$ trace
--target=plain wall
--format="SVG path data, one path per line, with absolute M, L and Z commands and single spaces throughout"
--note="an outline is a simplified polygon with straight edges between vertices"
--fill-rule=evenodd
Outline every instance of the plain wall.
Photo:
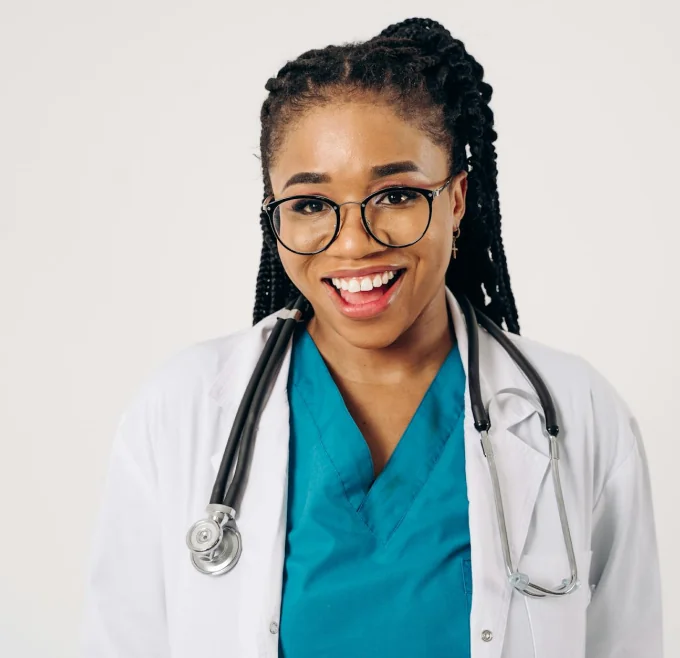
M 680 393 L 678 333 L 679 170 L 678 11 L 676 2 L 618 0 L 358 2 L 179 2 L 170 0 L 0 2 L 0 655 L 14 658 L 75 656 L 84 585 L 84 569 L 116 421 L 143 376 L 184 346 L 250 325 L 259 250 L 259 113 L 266 80 L 302 51 L 332 43 L 370 38 L 387 25 L 410 16 L 429 16 L 444 23 L 483 65 L 494 92 L 501 206 L 506 250 L 523 335 L 584 356 L 614 383 L 637 415 L 646 444 L 653 483 L 662 567 L 668 657 L 680 655 L 680 516 L 678 512 L 680 447 L 675 412 Z

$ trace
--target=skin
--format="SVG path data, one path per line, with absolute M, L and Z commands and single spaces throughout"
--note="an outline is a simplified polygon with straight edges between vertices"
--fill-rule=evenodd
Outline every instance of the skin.
M 289 277 L 312 304 L 315 313 L 307 328 L 328 366 L 370 448 L 376 474 L 381 471 L 455 340 L 448 316 L 445 293 L 445 275 L 451 255 L 452 237 L 464 214 L 467 185 L 466 172 L 460 172 L 433 202 L 432 221 L 425 236 L 413 246 L 397 249 L 380 245 L 364 231 L 358 204 L 341 207 L 342 228 L 338 237 L 328 249 L 311 257 L 294 254 L 278 244 L 280 258 Z M 392 185 L 408 185 L 436 189 L 448 179 L 447 152 L 419 129 L 399 118 L 390 107 L 370 99 L 332 104 L 310 110 L 289 127 L 269 171 L 275 199 L 298 194 L 319 194 L 340 202 L 361 200 L 371 193 Z M 328 272 L 346 268 L 355 269 L 375 265 L 394 265 L 406 269 L 400 289 L 384 312 L 373 318 L 349 319 L 336 309 L 322 280 Z M 404 172 L 372 180 L 369 171 L 374 165 L 413 160 L 423 172 Z M 327 173 L 331 182 L 294 184 L 284 188 L 290 177 L 299 172 Z

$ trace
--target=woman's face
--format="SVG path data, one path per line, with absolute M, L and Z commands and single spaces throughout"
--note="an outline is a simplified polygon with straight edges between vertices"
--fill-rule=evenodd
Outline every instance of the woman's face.
M 378 348 L 393 344 L 418 321 L 427 322 L 436 313 L 446 313 L 444 298 L 444 279 L 451 255 L 453 234 L 465 211 L 466 173 L 461 171 L 433 202 L 431 223 L 423 238 L 408 248 L 394 248 L 381 245 L 367 233 L 362 223 L 360 205 L 341 206 L 341 229 L 337 239 L 323 252 L 309 256 L 292 253 L 279 243 L 279 255 L 289 277 L 314 307 L 314 321 L 338 334 L 357 347 Z M 433 143 L 426 134 L 400 118 L 388 107 L 367 100 L 337 103 L 310 110 L 288 128 L 269 173 L 275 200 L 294 195 L 322 195 L 336 202 L 361 201 L 369 194 L 394 185 L 404 185 L 433 189 L 440 187 L 449 176 L 446 151 Z M 374 168 L 407 161 L 411 170 L 393 173 L 373 172 Z M 287 182 L 294 176 L 303 172 L 315 173 L 317 182 Z M 364 289 L 369 287 L 364 277 L 370 278 L 373 289 L 353 293 L 357 283 Z M 349 290 L 341 290 L 343 278 Z M 388 198 L 388 204 L 400 201 Z

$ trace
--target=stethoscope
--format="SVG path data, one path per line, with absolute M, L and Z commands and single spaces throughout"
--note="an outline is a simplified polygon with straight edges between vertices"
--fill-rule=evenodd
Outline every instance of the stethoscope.
M 489 468 L 502 550 L 508 582 L 516 590 L 529 597 L 563 596 L 572 592 L 579 586 L 576 562 L 559 474 L 559 452 L 557 438 L 559 432 L 553 400 L 539 374 L 522 353 L 493 321 L 474 307 L 464 295 L 455 295 L 464 313 L 468 334 L 468 382 L 474 425 L 481 435 L 481 446 Z M 518 571 L 513 567 L 498 475 L 489 431 L 492 423 L 482 401 L 479 372 L 478 322 L 505 350 L 530 381 L 539 398 L 544 414 L 549 443 L 550 465 L 564 542 L 569 562 L 570 577 L 554 588 L 545 587 L 532 582 L 526 574 Z M 233 569 L 239 560 L 242 549 L 241 536 L 236 524 L 236 514 L 244 489 L 244 482 L 251 457 L 258 421 L 272 382 L 275 377 L 297 323 L 303 320 L 309 302 L 301 296 L 281 310 L 248 384 L 236 414 L 206 510 L 208 516 L 192 525 L 185 539 L 191 553 L 191 561 L 197 570 L 207 575 L 221 575 Z

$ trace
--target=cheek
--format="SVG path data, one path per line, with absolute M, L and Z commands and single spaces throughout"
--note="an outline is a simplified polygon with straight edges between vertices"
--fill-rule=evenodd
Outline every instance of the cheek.
M 447 246 L 444 240 L 440 239 L 429 244 L 427 252 L 419 254 L 420 258 L 416 273 L 415 285 L 424 291 L 438 288 L 444 281 L 449 264 L 451 255 L 450 246 Z
M 428 276 L 439 272 L 445 272 L 448 267 L 451 255 L 453 228 L 453 219 L 447 216 L 437 217 L 433 215 L 431 224 L 426 234 L 418 245 L 418 255 L 422 265 L 427 269 Z
M 435 210 L 433 210 L 431 222 L 428 232 L 432 232 L 433 236 L 436 235 L 439 240 L 450 239 L 453 233 L 454 219 L 453 213 L 442 200 L 440 207 Z
M 308 289 L 309 285 L 307 274 L 310 262 L 310 257 L 301 256 L 293 253 L 278 245 L 278 253 L 284 269 L 287 275 L 299 290 L 303 292 Z
M 295 283 L 297 278 L 296 263 L 294 257 L 295 255 L 289 252 L 283 248 L 278 244 L 278 253 L 284 269 L 289 278 Z

